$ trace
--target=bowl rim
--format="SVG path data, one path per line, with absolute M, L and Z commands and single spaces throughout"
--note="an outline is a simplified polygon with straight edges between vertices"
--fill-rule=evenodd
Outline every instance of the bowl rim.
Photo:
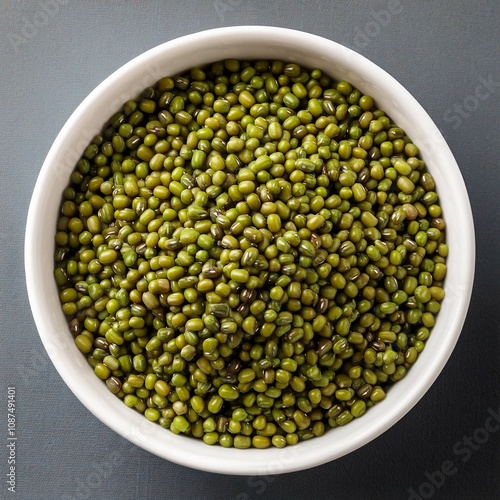
M 112 73 L 87 96 L 70 116 L 58 134 L 48 153 L 38 176 L 29 207 L 25 235 L 25 263 L 27 291 L 32 312 L 39 335 L 54 365 L 67 385 L 88 410 L 105 424 L 130 441 L 158 456 L 189 467 L 212 472 L 242 475 L 259 475 L 290 472 L 314 467 L 344 456 L 373 440 L 392 426 L 414 407 L 442 371 L 461 333 L 471 296 L 475 263 L 475 242 L 472 212 L 465 184 L 453 155 L 433 121 L 416 99 L 395 79 L 369 59 L 337 42 L 306 32 L 285 28 L 266 26 L 231 26 L 200 31 L 165 42 L 142 53 Z M 101 411 L 90 397 L 87 389 L 69 374 L 67 363 L 59 350 L 54 350 L 54 332 L 44 307 L 43 294 L 39 293 L 37 277 L 41 266 L 36 254 L 36 226 L 46 195 L 44 188 L 48 175 L 60 156 L 67 135 L 88 112 L 94 101 L 137 68 L 181 47 L 209 45 L 230 36 L 250 41 L 258 38 L 269 43 L 303 44 L 341 53 L 346 62 L 362 74 L 369 71 L 386 89 L 398 90 L 393 101 L 402 103 L 404 109 L 412 108 L 414 119 L 422 122 L 431 135 L 437 138 L 430 147 L 439 146 L 433 151 L 446 160 L 446 168 L 455 175 L 451 181 L 461 202 L 456 208 L 464 226 L 464 236 L 460 250 L 460 262 L 464 266 L 460 287 L 455 293 L 457 310 L 450 327 L 451 332 L 439 348 L 436 355 L 428 357 L 428 370 L 406 396 L 402 395 L 397 407 L 383 408 L 377 405 L 369 410 L 379 418 L 373 426 L 363 426 L 360 419 L 349 423 L 358 432 L 347 434 L 340 449 L 327 445 L 324 437 L 282 449 L 254 450 L 240 450 L 209 447 L 196 439 L 197 444 L 191 451 L 185 436 L 169 436 L 165 442 L 178 448 L 160 448 L 149 425 L 162 429 L 157 425 L 149 422 L 143 427 L 138 419 L 145 420 L 142 415 L 122 412 L 114 406 L 112 415 Z M 131 429 L 133 425 L 141 425 L 139 434 Z M 206 453 L 198 445 L 206 447 Z M 267 463 L 261 463 L 264 456 Z M 115 398 L 124 407 L 123 403 Z

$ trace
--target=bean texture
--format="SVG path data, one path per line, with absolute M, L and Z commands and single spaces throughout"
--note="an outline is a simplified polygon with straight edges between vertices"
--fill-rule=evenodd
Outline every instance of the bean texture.
M 280 448 L 321 435 L 362 416 L 374 405 L 384 400 L 391 385 L 403 378 L 424 349 L 444 297 L 447 258 L 446 227 L 435 182 L 410 138 L 367 96 L 345 81 L 337 82 L 321 71 L 286 62 L 226 60 L 160 80 L 121 108 L 88 146 L 75 167 L 62 199 L 57 230 L 54 274 L 62 308 L 78 349 L 84 354 L 96 376 L 129 407 L 172 432 L 202 439 L 207 445 L 240 448 Z

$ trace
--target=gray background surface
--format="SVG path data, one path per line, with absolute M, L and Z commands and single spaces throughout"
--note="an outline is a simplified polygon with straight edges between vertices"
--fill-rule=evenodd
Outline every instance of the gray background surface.
M 370 2 L 241 0 L 173 1 L 140 1 L 0 0 L 0 392 L 0 498 L 15 497 L 7 491 L 6 394 L 8 385 L 17 387 L 17 499 L 97 498 L 110 499 L 184 498 L 272 499 L 283 498 L 386 499 L 412 498 L 491 499 L 500 497 L 499 431 L 483 430 L 491 411 L 499 413 L 499 329 L 498 322 L 500 269 L 498 225 L 500 80 L 499 22 L 500 4 L 497 0 L 467 1 L 374 1 Z M 471 307 L 460 341 L 444 371 L 425 397 L 405 418 L 378 439 L 346 457 L 308 471 L 265 478 L 221 476 L 195 471 L 163 460 L 135 447 L 103 425 L 81 405 L 61 380 L 42 347 L 28 305 L 22 260 L 25 218 L 37 174 L 53 140 L 73 110 L 97 84 L 131 58 L 164 41 L 203 29 L 240 24 L 263 24 L 302 29 L 331 39 L 357 50 L 391 73 L 420 101 L 443 132 L 461 168 L 473 206 L 477 235 L 477 272 Z M 455 474 L 446 477 L 436 473 L 447 460 Z

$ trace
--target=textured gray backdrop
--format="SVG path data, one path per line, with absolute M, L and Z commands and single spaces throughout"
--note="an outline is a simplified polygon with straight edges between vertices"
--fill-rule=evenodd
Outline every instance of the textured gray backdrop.
M 427 1 L 379 0 L 370 2 L 257 0 L 153 1 L 0 0 L 0 333 L 0 498 L 45 499 L 75 498 L 130 499 L 167 498 L 259 499 L 302 498 L 365 499 L 445 498 L 450 499 L 491 499 L 500 497 L 499 428 L 488 416 L 499 412 L 499 329 L 498 322 L 500 269 L 498 225 L 500 78 L 499 24 L 500 4 L 497 0 Z M 266 478 L 220 476 L 188 469 L 160 459 L 128 443 L 94 418 L 67 389 L 45 354 L 30 313 L 25 289 L 22 257 L 25 219 L 31 193 L 44 158 L 56 135 L 73 110 L 98 83 L 131 58 L 164 41 L 203 29 L 240 24 L 265 24 L 300 29 L 335 40 L 362 53 L 396 77 L 421 102 L 445 135 L 463 173 L 472 202 L 477 230 L 477 274 L 471 307 L 462 336 L 445 370 L 421 402 L 397 425 L 369 445 L 339 460 L 308 471 Z M 17 387 L 17 483 L 16 496 L 7 490 L 7 386 Z

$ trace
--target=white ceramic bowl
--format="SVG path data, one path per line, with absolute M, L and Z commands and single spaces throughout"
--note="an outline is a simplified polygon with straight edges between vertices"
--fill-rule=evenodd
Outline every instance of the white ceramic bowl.
M 60 375 L 80 401 L 101 421 L 133 443 L 163 458 L 194 468 L 221 473 L 258 475 L 295 471 L 323 464 L 353 451 L 377 437 L 404 416 L 426 392 L 444 367 L 459 337 L 469 303 L 473 280 L 475 247 L 473 223 L 467 192 L 458 167 L 451 152 L 431 118 L 403 86 L 379 67 L 354 51 L 324 38 L 288 29 L 254 26 L 244 26 L 210 30 L 176 39 L 149 50 L 120 68 L 96 88 L 73 113 L 55 140 L 41 169 L 32 198 L 27 221 L 25 248 L 25 260 L 28 294 L 34 318 L 42 341 Z M 391 388 L 385 401 L 373 407 L 361 418 L 344 427 L 331 430 L 323 436 L 284 449 L 240 450 L 205 445 L 202 441 L 176 435 L 150 422 L 116 398 L 94 374 L 74 344 L 61 310 L 53 277 L 54 234 L 61 194 L 68 183 L 71 171 L 89 141 L 126 100 L 133 98 L 161 77 L 225 58 L 290 60 L 309 67 L 319 67 L 336 79 L 346 79 L 373 98 L 421 149 L 421 153 L 436 181 L 447 226 L 447 237 L 450 250 L 447 263 L 446 298 L 426 347 L 405 378 Z

